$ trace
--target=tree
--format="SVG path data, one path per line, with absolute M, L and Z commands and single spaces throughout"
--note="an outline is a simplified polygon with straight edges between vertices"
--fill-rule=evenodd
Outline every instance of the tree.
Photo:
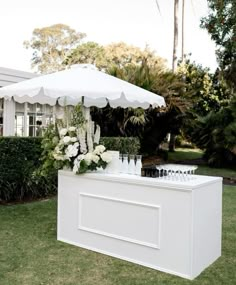
M 72 48 L 78 45 L 81 40 L 85 37 L 85 34 L 76 32 L 75 30 L 66 25 L 62 24 L 57 24 L 47 27 L 34 29 L 32 37 L 30 41 L 24 41 L 24 47 L 33 49 L 32 68 L 36 67 L 38 72 L 43 73 L 50 73 L 56 71 L 61 70 L 65 68 L 62 64 L 68 54 Z
M 143 50 L 138 47 L 137 47 L 121 42 L 117 43 L 113 43 L 108 45 L 104 47 L 105 51 L 106 61 L 107 59 L 108 66 L 110 66 L 114 65 L 120 68 L 122 68 L 130 64 L 137 65 L 135 66 L 140 66 L 142 63 L 145 58 L 148 64 L 149 65 L 155 66 L 158 68 L 162 68 L 162 70 L 165 66 L 166 61 L 160 57 L 155 55 L 155 52 L 151 50 L 147 47 Z
M 183 84 L 182 79 L 179 75 L 169 71 L 164 71 L 149 65 L 145 58 L 140 65 L 130 64 L 122 68 L 114 66 L 108 70 L 108 73 L 150 91 L 165 97 L 167 108 L 163 109 L 146 109 L 148 110 L 126 108 L 128 109 L 117 108 L 117 109 L 106 108 L 102 110 L 96 110 L 94 120 L 101 123 L 102 129 L 102 135 L 109 136 L 138 136 L 141 141 L 142 152 L 153 154 L 158 151 L 160 143 L 164 140 L 168 132 L 172 131 L 177 134 L 181 126 L 184 116 L 184 112 L 188 106 L 184 96 L 179 97 L 179 95 L 183 89 Z
M 224 79 L 221 75 L 218 70 L 213 74 L 209 72 L 209 68 L 205 68 L 201 65 L 194 62 L 192 62 L 188 59 L 185 63 L 181 63 L 178 67 L 178 72 L 181 76 L 185 78 L 185 91 L 189 93 L 193 102 L 192 109 L 188 111 L 190 111 L 196 115 L 201 116 L 205 116 L 211 111 L 217 112 L 222 108 L 228 105 L 232 95 Z
M 179 9 L 179 0 L 174 0 L 174 31 L 173 50 L 172 67 L 172 71 L 175 72 L 177 68 L 177 55 L 178 41 L 179 27 L 178 23 L 179 21 L 178 17 Z M 174 151 L 175 147 L 175 138 L 176 132 L 174 129 L 170 132 L 169 151 Z
M 74 49 L 72 49 L 63 63 L 70 66 L 74 64 L 82 64 L 86 63 L 95 65 L 100 69 L 106 67 L 105 52 L 105 51 L 104 47 L 95 42 L 88 42 L 81 44 Z
M 173 51 L 172 68 L 173 72 L 175 72 L 177 67 L 177 57 L 178 39 L 179 30 L 178 28 L 178 24 L 179 18 L 178 20 L 179 6 L 179 0 L 174 0 L 174 36 L 173 47 Z
M 182 0 L 182 38 L 181 42 L 182 40 L 181 53 L 181 61 L 184 62 L 185 58 L 184 48 L 185 46 L 184 47 L 185 39 L 185 0 Z
M 217 58 L 221 68 L 223 70 L 225 77 L 228 81 L 234 90 L 236 90 L 236 0 L 207 0 L 209 8 L 209 15 L 201 20 L 201 27 L 206 29 L 211 36 L 212 40 L 216 42 L 217 48 Z
M 166 61 L 160 57 L 156 55 L 154 51 L 151 50 L 147 47 L 143 50 L 138 47 L 126 44 L 122 42 L 118 43 L 114 43 L 104 46 L 102 46 L 94 42 L 88 42 L 80 45 L 71 51 L 64 62 L 65 64 L 69 65 L 79 63 L 90 63 L 95 64 L 98 69 L 106 71 L 113 68 L 113 67 L 118 68 L 121 70 L 129 66 L 141 66 L 143 61 L 143 60 L 147 61 L 148 65 L 156 68 L 159 70 L 166 70 Z
M 212 155 L 212 151 L 214 148 L 214 162 L 215 164 L 222 160 L 222 155 L 227 152 L 224 148 L 213 147 L 215 142 L 218 144 L 213 136 L 214 132 L 214 128 L 221 128 L 218 124 L 223 123 L 223 129 L 225 128 L 223 116 L 226 118 L 228 113 L 224 110 L 228 109 L 234 97 L 226 82 L 217 69 L 214 74 L 210 73 L 208 68 L 204 68 L 194 62 L 187 61 L 183 64 L 179 65 L 178 70 L 179 74 L 185 77 L 185 90 L 189 95 L 192 102 L 186 113 L 184 123 L 182 127 L 182 131 L 185 138 L 203 149 L 208 149 L 205 156 L 210 163 L 213 162 Z M 221 136 L 221 145 L 226 145 L 226 142 L 229 136 Z M 204 136 L 209 138 L 210 143 L 203 144 L 204 140 Z M 223 132 L 219 133 L 223 135 Z M 235 142 L 236 138 L 234 138 Z
M 209 165 L 220 167 L 236 166 L 236 95 L 231 100 L 229 106 L 225 108 L 223 108 L 218 112 L 210 112 L 206 117 L 200 117 L 196 120 L 195 120 L 193 133 L 192 134 L 192 138 L 197 146 L 205 151 L 204 156 L 207 161 Z

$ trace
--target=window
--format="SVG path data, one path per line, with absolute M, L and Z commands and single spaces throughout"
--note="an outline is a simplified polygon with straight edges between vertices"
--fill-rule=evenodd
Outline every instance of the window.
M 15 132 L 16 136 L 41 136 L 42 134 L 42 128 L 47 126 L 48 125 L 53 122 L 53 107 L 49 105 L 43 105 L 36 103 L 35 104 L 25 103 L 22 104 L 16 103 L 15 118 Z
M 42 127 L 43 109 L 43 105 L 39 104 L 35 103 L 37 104 L 27 104 L 27 125 L 28 127 L 27 132 L 27 136 L 39 136 L 41 135 Z
M 25 126 L 24 117 L 25 109 L 25 104 L 15 103 L 15 135 L 18 136 L 24 136 Z

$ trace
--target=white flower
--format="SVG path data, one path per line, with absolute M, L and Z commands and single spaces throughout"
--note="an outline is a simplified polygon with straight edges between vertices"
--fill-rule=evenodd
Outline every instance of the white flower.
M 92 161 L 92 158 L 93 154 L 92 153 L 88 153 L 84 155 L 84 159 L 87 165 L 90 165 Z
M 84 159 L 86 157 L 84 156 L 86 155 L 83 154 L 79 155 L 76 159 L 76 160 L 80 161 Z
M 77 137 L 71 137 L 71 142 L 76 142 L 78 140 Z
M 80 164 L 81 160 L 85 159 L 84 158 L 84 155 L 82 154 L 78 156 L 74 161 L 73 170 L 71 170 L 75 173 L 77 173 L 78 172 L 80 168 Z
M 85 153 L 87 152 L 86 137 L 86 133 L 84 129 L 83 128 L 79 128 L 77 131 L 77 135 L 79 140 L 80 146 L 80 151 L 81 153 Z
M 65 156 L 63 155 L 58 154 L 54 153 L 53 156 L 56 160 L 61 160 L 62 161 L 66 160 Z
M 79 171 L 80 165 L 80 161 L 75 161 L 74 164 L 72 171 L 75 173 L 77 173 Z
M 101 154 L 101 158 L 104 162 L 108 163 L 111 162 L 112 158 L 112 155 L 110 153 L 106 152 L 105 152 Z
M 68 158 L 75 157 L 78 153 L 79 143 L 76 143 L 72 145 L 68 145 L 68 146 L 65 151 L 65 153 Z
M 96 163 L 97 164 L 99 160 L 99 156 L 98 156 L 94 154 L 92 154 L 92 161 Z
M 98 125 L 96 125 L 96 131 L 94 135 L 94 143 L 99 144 L 100 136 L 100 131 L 101 133 L 100 126 Z
M 74 164 L 72 171 L 75 173 L 77 173 L 79 169 L 77 164 Z
M 94 152 L 92 153 L 97 154 L 101 154 L 105 151 L 105 147 L 102 145 L 98 145 L 97 147 L 96 145 Z
M 69 143 L 71 140 L 72 139 L 68 136 L 66 136 L 63 138 L 63 142 L 66 144 L 70 144 Z
M 64 146 L 64 142 L 63 139 L 60 139 L 59 144 L 58 142 L 58 147 L 61 148 L 65 147 Z
M 68 130 L 65 128 L 64 128 L 60 130 L 60 136 L 65 136 L 67 134 Z
M 72 132 L 76 131 L 76 127 L 72 126 L 67 129 L 71 132 Z
M 62 154 L 62 153 L 59 146 L 56 146 L 54 150 L 55 153 L 58 154 Z

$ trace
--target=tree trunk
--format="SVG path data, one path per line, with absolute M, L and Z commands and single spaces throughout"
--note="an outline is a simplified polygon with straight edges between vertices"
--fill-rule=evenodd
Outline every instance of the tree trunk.
M 171 132 L 170 134 L 169 149 L 170 152 L 174 152 L 175 150 L 175 141 L 176 135 L 175 134 Z
M 185 18 L 185 0 L 182 0 L 182 42 L 181 55 L 181 59 L 182 63 L 183 63 L 185 59 L 184 48 L 184 36 L 185 30 L 184 32 Z
M 177 68 L 177 57 L 178 39 L 178 23 L 179 5 L 179 0 L 174 0 L 174 33 L 173 50 L 172 67 L 172 71 L 175 72 Z M 171 131 L 170 136 L 169 147 L 169 151 L 174 151 L 175 147 L 175 133 L 174 135 Z
M 175 72 L 177 67 L 177 57 L 178 39 L 178 20 L 179 4 L 179 0 L 174 0 L 174 35 L 173 50 L 172 67 L 173 72 Z

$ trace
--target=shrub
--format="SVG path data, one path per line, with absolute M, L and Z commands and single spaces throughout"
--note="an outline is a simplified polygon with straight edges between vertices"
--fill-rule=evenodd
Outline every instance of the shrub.
M 101 137 L 100 142 L 100 144 L 102 144 L 105 146 L 107 150 L 116 150 L 121 152 L 119 153 L 127 154 L 125 153 L 134 154 L 138 154 L 140 149 L 140 142 L 138 138 L 136 137 Z
M 218 112 L 210 112 L 206 117 L 201 117 L 195 122 L 194 129 L 192 133 L 192 139 L 198 147 L 205 150 L 204 157 L 207 161 L 210 166 L 221 167 L 230 167 L 228 166 L 236 167 L 236 151 L 235 153 L 236 145 L 236 97 L 234 97 L 228 107 L 222 109 Z
M 0 202 L 5 202 L 32 199 L 43 197 L 56 193 L 57 189 L 57 170 L 50 156 L 51 151 L 54 147 L 53 138 L 55 136 L 54 131 L 49 128 L 44 138 L 20 137 L 0 137 Z M 127 153 L 138 154 L 140 147 L 140 143 L 138 138 L 130 137 L 105 137 L 100 139 L 100 143 L 105 145 L 108 150 L 118 150 L 122 153 Z
M 35 138 L 29 137 L 25 138 L 13 137 L 0 137 L 0 142 L 0 201 L 14 201 L 19 200 L 36 198 L 43 197 L 47 195 L 49 190 L 45 185 L 47 185 L 47 178 L 37 175 L 37 170 L 41 164 L 40 158 L 41 154 L 41 138 Z

